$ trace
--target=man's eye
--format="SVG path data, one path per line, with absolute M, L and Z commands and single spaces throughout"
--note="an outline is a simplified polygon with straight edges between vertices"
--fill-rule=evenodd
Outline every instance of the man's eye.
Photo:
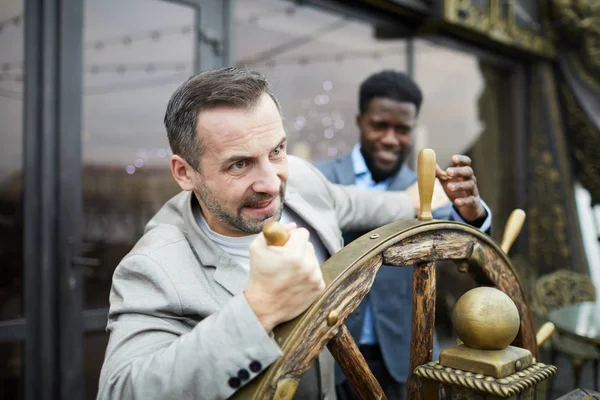
M 272 153 L 275 155 L 280 155 L 283 150 L 283 145 L 278 146 L 276 149 L 274 149 Z
M 238 161 L 231 166 L 232 169 L 241 169 L 246 165 L 245 161 L 241 160 L 242 161 Z
M 408 134 L 411 132 L 411 128 L 404 126 L 396 126 L 395 130 L 396 132 L 397 133 L 403 135 Z
M 372 125 L 375 130 L 387 130 L 388 126 L 388 124 L 384 122 L 374 122 Z

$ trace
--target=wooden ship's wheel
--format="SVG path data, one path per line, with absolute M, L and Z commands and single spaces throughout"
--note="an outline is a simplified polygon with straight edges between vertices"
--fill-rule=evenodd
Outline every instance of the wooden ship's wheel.
M 327 285 L 325 292 L 310 308 L 297 318 L 275 328 L 274 337 L 284 353 L 266 371 L 235 394 L 233 399 L 271 399 L 284 400 L 293 398 L 300 379 L 326 345 L 361 398 L 366 399 L 385 399 L 384 393 L 368 367 L 357 346 L 344 324 L 344 320 L 352 313 L 368 293 L 379 268 L 383 265 L 400 267 L 414 265 L 410 366 L 407 387 L 408 399 L 434 398 L 424 381 L 413 373 L 420 365 L 431 365 L 433 348 L 436 276 L 435 262 L 441 260 L 453 260 L 460 271 L 472 274 L 480 286 L 495 287 L 509 296 L 518 311 L 518 332 L 511 345 L 527 350 L 536 358 L 537 347 L 533 321 L 525 294 L 506 254 L 519 229 L 505 236 L 505 252 L 489 236 L 466 224 L 432 219 L 431 204 L 435 175 L 435 153 L 427 148 L 418 155 L 418 181 L 421 206 L 418 219 L 392 223 L 369 232 L 343 248 L 322 265 L 323 276 Z M 279 231 L 273 225 L 264 231 L 269 243 L 277 244 Z

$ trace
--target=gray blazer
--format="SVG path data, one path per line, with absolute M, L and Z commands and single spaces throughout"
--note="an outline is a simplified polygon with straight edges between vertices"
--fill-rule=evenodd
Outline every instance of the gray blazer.
M 142 237 L 115 270 L 111 289 L 108 329 L 110 337 L 100 378 L 98 399 L 226 399 L 235 392 L 236 378 L 243 385 L 263 371 L 281 355 L 280 348 L 265 331 L 246 301 L 243 292 L 249 281 L 248 272 L 208 238 L 197 226 L 195 216 L 200 210 L 194 196 L 189 192 L 182 192 L 167 202 L 149 222 Z M 289 177 L 284 204 L 315 230 L 331 255 L 343 246 L 342 230 L 370 230 L 392 221 L 413 218 L 414 213 L 410 199 L 403 193 L 382 193 L 378 195 L 352 187 L 332 184 L 310 164 L 289 155 Z M 323 399 L 335 399 L 333 361 L 326 349 L 318 359 L 318 380 Z

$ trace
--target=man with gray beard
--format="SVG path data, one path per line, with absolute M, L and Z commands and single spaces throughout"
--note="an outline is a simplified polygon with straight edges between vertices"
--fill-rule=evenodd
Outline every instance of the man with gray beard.
M 277 100 L 264 77 L 255 72 L 234 68 L 224 68 L 202 72 L 183 83 L 174 93 L 167 106 L 165 124 L 173 155 L 170 160 L 171 173 L 182 191 L 163 206 L 147 225 L 143 236 L 115 270 L 111 291 L 108 329 L 110 337 L 100 378 L 98 399 L 227 399 L 272 364 L 282 353 L 270 334 L 274 327 L 302 314 L 326 289 L 319 265 L 343 246 L 341 231 L 346 230 L 369 230 L 397 220 L 413 218 L 418 210 L 419 201 L 416 187 L 405 192 L 375 194 L 360 189 L 332 184 L 309 163 L 286 154 L 286 137 Z M 325 349 L 299 383 L 296 399 L 335 399 L 332 356 Z M 284 246 L 268 246 L 261 230 L 267 222 L 279 220 L 289 232 L 289 239 Z M 449 201 L 441 188 L 434 196 L 434 207 Z

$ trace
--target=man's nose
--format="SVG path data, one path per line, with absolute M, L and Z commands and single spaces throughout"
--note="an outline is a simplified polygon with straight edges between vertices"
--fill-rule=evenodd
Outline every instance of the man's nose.
M 393 128 L 388 128 L 385 132 L 381 139 L 381 143 L 385 145 L 394 146 L 396 146 L 400 144 L 400 142 Z
M 281 180 L 278 175 L 278 167 L 270 162 L 261 163 L 257 171 L 259 175 L 256 177 L 256 181 L 253 185 L 253 190 L 258 193 L 267 193 L 273 195 L 275 195 L 279 193 L 281 182 Z

